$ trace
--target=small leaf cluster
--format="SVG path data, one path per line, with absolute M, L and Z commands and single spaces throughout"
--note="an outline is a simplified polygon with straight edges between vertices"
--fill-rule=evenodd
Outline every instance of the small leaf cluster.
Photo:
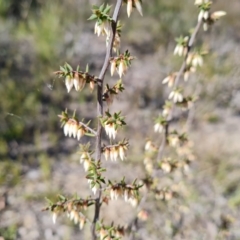
M 53 203 L 51 200 L 47 199 L 49 206 L 42 210 L 48 210 L 52 212 L 53 214 L 53 221 L 55 224 L 57 216 L 62 213 L 67 213 L 67 216 L 71 219 L 69 220 L 73 220 L 75 224 L 79 224 L 80 229 L 82 229 L 87 220 L 87 219 L 84 214 L 87 209 L 95 203 L 95 200 L 90 198 L 83 199 L 76 196 L 72 198 L 68 198 L 64 196 L 60 195 L 58 195 L 58 199 L 56 203 Z
M 126 50 L 123 54 L 119 54 L 119 55 L 110 59 L 111 66 L 110 70 L 111 74 L 112 77 L 115 71 L 117 71 L 119 75 L 120 78 L 124 75 L 129 67 L 130 67 L 131 63 L 131 62 L 134 58 L 134 56 L 133 58 L 128 50 Z
M 100 118 L 102 124 L 105 129 L 106 132 L 110 139 L 112 138 L 115 139 L 117 132 L 118 128 L 122 127 L 122 126 L 126 125 L 126 123 L 123 116 L 121 116 L 121 111 L 116 113 L 112 114 L 108 111 L 105 112 L 105 117 Z
M 61 123 L 61 127 L 63 127 L 63 131 L 65 136 L 76 138 L 80 141 L 81 137 L 85 135 L 90 136 L 96 136 L 92 133 L 95 132 L 89 127 L 90 121 L 85 124 L 84 122 L 83 124 L 84 119 L 81 120 L 83 121 L 79 121 L 79 119 L 75 116 L 75 112 L 74 112 L 72 117 L 69 117 L 67 110 L 63 112 L 62 113 L 62 114 L 57 116 L 60 118 Z
M 217 11 L 211 14 L 210 15 L 211 4 L 212 6 L 212 1 L 206 0 L 196 0 L 195 3 L 195 5 L 197 5 L 199 9 L 198 22 L 203 21 L 203 27 L 204 31 L 207 31 L 209 26 L 211 25 L 217 20 L 223 16 L 227 15 L 226 14 L 226 12 L 222 11 Z
M 90 188 L 91 188 L 94 194 L 96 194 L 97 189 L 101 188 L 101 185 L 104 184 L 105 184 L 105 179 L 102 175 L 102 173 L 106 171 L 106 169 L 101 167 L 101 161 L 95 162 L 93 159 L 89 165 L 88 172 L 86 177 L 88 180 L 89 185 L 90 183 Z
M 125 178 L 124 178 L 118 183 L 112 183 L 109 179 L 108 187 L 109 185 L 110 191 L 110 198 L 113 200 L 117 200 L 119 196 L 120 197 L 123 197 L 126 202 L 130 202 L 133 206 L 136 206 L 139 200 L 139 189 L 144 185 L 142 184 L 137 183 L 137 179 L 136 179 L 131 183 L 133 184 L 128 184 L 125 182 Z
M 103 93 L 103 98 L 102 96 L 103 101 L 106 101 L 109 107 L 113 102 L 114 98 L 114 96 L 115 96 L 124 90 L 124 87 L 121 79 L 112 87 L 110 87 L 107 83 L 105 89 Z
M 73 87 L 74 87 L 76 91 L 82 91 L 86 83 L 88 83 L 91 90 L 95 89 L 94 88 L 94 86 L 97 82 L 97 77 L 93 76 L 88 73 L 89 69 L 88 65 L 86 66 L 86 70 L 84 71 L 80 71 L 80 66 L 77 66 L 77 69 L 75 70 L 67 63 L 66 62 L 64 66 L 60 66 L 60 71 L 56 71 L 55 74 L 60 77 L 64 77 L 65 79 L 65 84 L 68 92 L 70 92 Z
M 92 10 L 93 14 L 90 16 L 88 20 L 97 20 L 100 26 L 103 22 L 108 21 L 112 21 L 112 19 L 109 14 L 111 9 L 111 6 L 107 4 L 102 4 L 102 5 L 98 7 L 99 6 L 94 5 L 92 6 Z
M 120 240 L 125 234 L 125 229 L 124 227 L 119 225 L 117 226 L 113 225 L 115 224 L 113 223 L 109 226 L 104 225 L 103 222 L 101 222 L 97 224 L 97 232 L 98 230 L 100 240 Z
M 119 158 L 123 161 L 126 157 L 126 151 L 127 151 L 129 146 L 129 142 L 128 141 L 124 139 L 124 140 L 119 142 L 116 144 L 107 146 L 103 146 L 102 149 L 102 153 L 104 154 L 106 161 L 110 159 L 112 161 L 117 161 L 118 157 Z
M 93 13 L 88 20 L 96 20 L 94 32 L 99 36 L 101 35 L 105 36 L 106 34 L 108 40 L 108 37 L 109 39 L 111 29 L 110 28 L 110 24 L 112 20 L 112 19 L 109 14 L 111 9 L 111 6 L 107 4 L 105 7 L 105 4 L 103 4 L 99 7 L 94 5 L 92 11 Z

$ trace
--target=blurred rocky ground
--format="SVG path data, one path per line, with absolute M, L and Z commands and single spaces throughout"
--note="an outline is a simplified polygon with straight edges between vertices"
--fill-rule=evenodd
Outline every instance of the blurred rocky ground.
M 68 107 L 69 112 L 76 110 L 79 116 L 88 120 L 96 117 L 96 91 L 92 93 L 87 89 L 80 93 L 67 94 L 62 79 L 57 79 L 52 73 L 67 61 L 73 66 L 89 64 L 91 74 L 98 74 L 104 61 L 105 47 L 104 39 L 96 37 L 93 33 L 94 23 L 86 20 L 91 15 L 90 4 L 100 4 L 101 1 L 74 0 L 55 1 L 33 0 L 0 0 L 0 131 L 0 239 L 10 240 L 15 239 L 32 240 L 39 239 L 60 240 L 89 239 L 89 225 L 81 231 L 64 216 L 59 217 L 54 226 L 50 212 L 41 211 L 47 204 L 45 197 L 55 199 L 58 194 L 86 196 L 90 195 L 82 167 L 79 163 L 78 142 L 64 137 L 57 116 Z M 240 239 L 239 207 L 240 203 L 240 76 L 240 2 L 236 0 L 229 2 L 222 0 L 214 0 L 212 10 L 224 10 L 228 14 L 207 32 L 200 31 L 197 43 L 202 44 L 209 53 L 204 60 L 204 65 L 189 81 L 186 91 L 198 93 L 199 98 L 193 110 L 190 129 L 190 138 L 193 142 L 196 159 L 190 167 L 190 171 L 180 184 L 183 188 L 184 195 L 181 200 L 175 199 L 153 205 L 151 201 L 147 202 L 145 207 L 149 212 L 151 220 L 146 223 L 140 222 L 139 239 L 232 239 Z M 143 162 L 145 140 L 149 137 L 159 140 L 153 132 L 153 123 L 169 93 L 166 87 L 162 85 L 163 78 L 172 71 L 178 71 L 181 62 L 173 54 L 175 43 L 174 39 L 181 34 L 186 34 L 196 24 L 197 10 L 192 0 L 167 1 L 153 0 L 143 2 L 144 13 L 143 17 L 134 12 L 131 18 L 127 18 L 126 9 L 122 9 L 120 18 L 123 24 L 122 41 L 122 51 L 127 49 L 136 57 L 123 81 L 126 90 L 114 103 L 112 108 L 122 112 L 126 117 L 127 125 L 119 135 L 119 140 L 123 137 L 130 139 L 130 150 L 126 162 L 103 163 L 108 169 L 107 176 L 113 179 L 119 179 L 125 176 L 128 181 L 144 176 Z M 135 210 L 129 205 L 118 199 L 103 210 L 103 216 L 106 221 L 124 225 L 132 220 Z M 108 73 L 105 81 L 113 82 Z M 83 138 L 81 142 L 88 142 L 89 138 Z

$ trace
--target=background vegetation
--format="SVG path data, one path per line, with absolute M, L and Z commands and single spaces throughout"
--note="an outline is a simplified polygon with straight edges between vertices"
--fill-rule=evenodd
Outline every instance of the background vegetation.
M 105 45 L 104 40 L 93 35 L 93 24 L 85 20 L 90 16 L 90 5 L 101 2 L 96 0 L 57 0 L 53 1 L 35 0 L 0 0 L 0 170 L 0 235 L 5 239 L 78 239 L 79 230 L 71 225 L 66 219 L 61 219 L 57 226 L 52 225 L 50 214 L 40 212 L 44 204 L 44 197 L 55 197 L 59 192 L 85 194 L 86 185 L 78 183 L 84 175 L 75 153 L 77 146 L 75 142 L 63 136 L 57 116 L 67 106 L 71 106 L 71 110 L 78 110 L 86 119 L 95 116 L 95 106 L 91 100 L 96 97 L 88 91 L 70 97 L 66 92 L 61 79 L 56 79 L 52 73 L 66 61 L 75 66 L 89 64 L 91 73 L 98 74 L 104 59 Z M 222 0 L 215 0 L 213 8 L 226 11 L 227 15 L 208 33 L 200 32 L 201 36 L 198 41 L 204 43 L 210 54 L 206 57 L 204 66 L 192 80 L 192 88 L 197 89 L 200 99 L 195 109 L 191 133 L 191 137 L 194 141 L 197 159 L 192 168 L 192 174 L 188 181 L 189 191 L 185 198 L 186 216 L 178 234 L 172 235 L 173 227 L 168 217 L 178 213 L 171 209 L 171 203 L 159 203 L 158 209 L 150 209 L 158 219 L 141 232 L 145 239 L 180 239 L 239 239 L 240 169 L 240 145 L 239 141 L 240 131 L 240 67 L 240 31 L 240 2 L 236 0 L 229 2 Z M 126 95 L 115 103 L 126 117 L 129 125 L 124 134 L 131 139 L 131 150 L 128 161 L 122 166 L 111 164 L 113 175 L 125 173 L 130 179 L 133 168 L 136 175 L 141 176 L 141 165 L 144 141 L 153 131 L 153 118 L 157 116 L 167 94 L 162 84 L 162 80 L 171 70 L 179 68 L 180 62 L 172 54 L 175 44 L 174 39 L 195 25 L 197 12 L 192 0 L 169 1 L 165 0 L 144 1 L 144 15 L 143 19 L 136 13 L 129 20 L 124 9 L 121 14 L 123 26 L 123 46 L 128 49 L 137 57 L 124 83 L 126 87 Z M 117 218 L 123 223 L 130 220 L 128 208 L 120 202 L 121 212 L 113 206 L 114 211 L 105 212 L 108 220 Z M 84 236 L 88 233 L 81 232 Z

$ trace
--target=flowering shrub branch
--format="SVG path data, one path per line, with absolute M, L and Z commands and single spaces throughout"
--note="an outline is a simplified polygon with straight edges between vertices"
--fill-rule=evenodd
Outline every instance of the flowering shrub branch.
M 104 63 L 100 74 L 98 79 L 100 80 L 100 81 L 97 86 L 97 111 L 100 118 L 103 114 L 103 87 L 104 79 L 107 69 L 108 68 L 110 59 L 112 55 L 112 51 L 117 27 L 118 17 L 122 3 L 122 0 L 118 0 L 116 4 L 116 5 L 113 16 L 111 20 L 111 24 L 112 30 L 110 34 L 110 38 L 107 49 Z M 98 197 L 96 200 L 95 206 L 95 210 L 92 227 L 92 233 L 93 239 L 97 239 L 96 230 L 96 224 L 99 218 L 100 212 L 101 203 L 100 202 L 102 193 L 100 188 L 99 192 Z M 97 134 L 96 145 L 96 161 L 100 161 L 101 159 L 101 143 L 102 127 L 101 120 L 99 117 L 98 124 Z
M 162 134 L 160 146 L 156 145 L 149 139 L 145 146 L 145 156 L 144 163 L 147 176 L 139 182 L 136 178 L 131 184 L 127 182 L 124 177 L 119 181 L 107 179 L 103 174 L 108 170 L 102 167 L 102 154 L 106 160 L 116 161 L 119 159 L 123 161 L 127 158 L 127 151 L 129 147 L 129 141 L 125 139 L 115 142 L 118 132 L 126 124 L 125 119 L 121 112 L 110 112 L 110 107 L 116 95 L 124 91 L 123 79 L 134 58 L 128 50 L 120 54 L 121 30 L 121 25 L 118 19 L 122 4 L 126 3 L 128 18 L 135 7 L 142 16 L 142 0 L 117 0 L 113 14 L 110 16 L 112 7 L 109 5 L 93 6 L 92 13 L 89 19 L 95 21 L 94 32 L 98 37 L 103 36 L 106 40 L 106 55 L 101 71 L 98 77 L 90 74 L 88 66 L 82 71 L 79 66 L 75 70 L 67 63 L 54 73 L 65 80 L 65 84 L 68 94 L 73 89 L 80 93 L 88 84 L 92 93 L 96 88 L 97 96 L 97 125 L 96 130 L 91 127 L 90 121 L 86 123 L 83 119 L 79 119 L 74 112 L 71 117 L 66 110 L 59 115 L 65 136 L 72 137 L 80 141 L 83 136 L 95 137 L 95 152 L 90 143 L 79 145 L 80 162 L 85 172 L 88 183 L 94 197 L 81 198 L 77 196 L 69 198 L 60 195 L 56 203 L 49 201 L 49 206 L 44 209 L 53 212 L 53 222 L 55 223 L 58 215 L 64 213 L 82 229 L 85 224 L 91 224 L 91 235 L 93 240 L 100 239 L 121 239 L 126 233 L 130 233 L 130 238 L 134 239 L 134 234 L 138 229 L 138 220 L 147 221 L 148 213 L 143 206 L 149 194 L 153 195 L 155 199 L 167 202 L 180 195 L 179 186 L 172 184 L 174 177 L 169 177 L 169 184 L 159 184 L 159 179 L 179 171 L 187 172 L 190 164 L 195 158 L 192 152 L 192 144 L 188 139 L 187 134 L 170 126 L 174 119 L 174 109 L 189 110 L 193 105 L 197 97 L 184 94 L 184 86 L 179 85 L 182 77 L 185 83 L 191 74 L 203 65 L 203 57 L 206 51 L 192 49 L 201 25 L 205 31 L 218 19 L 226 14 L 222 11 L 210 13 L 211 2 L 206 0 L 196 0 L 195 4 L 199 9 L 197 24 L 190 36 L 176 38 L 177 45 L 174 50 L 174 54 L 183 57 L 183 62 L 178 72 L 173 72 L 163 80 L 163 84 L 167 84 L 171 91 L 159 117 L 155 121 L 154 129 L 156 133 Z M 113 223 L 109 226 L 100 219 L 101 206 L 120 197 L 137 209 L 133 219 L 128 226 L 120 226 Z M 108 67 L 112 77 L 116 71 L 120 79 L 112 87 L 104 82 Z M 166 146 L 174 150 L 172 155 L 164 156 Z M 102 143 L 104 129 L 109 140 L 108 145 Z M 92 218 L 87 217 L 89 207 L 94 207 L 94 213 Z M 107 109 L 103 106 L 107 103 Z
M 187 81 L 190 73 L 195 73 L 197 66 L 201 67 L 203 64 L 203 60 L 202 56 L 206 54 L 206 52 L 202 52 L 192 51 L 193 45 L 196 39 L 198 33 L 202 25 L 205 31 L 207 31 L 208 27 L 214 23 L 218 19 L 226 14 L 224 11 L 218 11 L 210 14 L 210 7 L 213 2 L 206 0 L 196 0 L 194 5 L 197 5 L 199 9 L 198 19 L 197 24 L 194 29 L 190 37 L 189 36 L 176 38 L 177 45 L 174 50 L 174 55 L 184 56 L 184 59 L 179 71 L 173 73 L 168 76 L 163 80 L 163 84 L 168 83 L 168 87 L 173 89 L 170 93 L 169 98 L 172 102 L 166 101 L 162 114 L 164 118 L 167 118 L 161 126 L 165 128 L 165 133 L 163 136 L 162 142 L 159 148 L 158 159 L 161 159 L 165 145 L 167 144 L 168 138 L 168 133 L 169 123 L 172 122 L 175 105 L 181 106 L 186 106 L 187 110 L 191 108 L 194 101 L 195 100 L 193 96 L 183 97 L 183 88 L 179 87 L 179 83 L 182 76 L 183 76 L 185 81 Z M 161 129 L 159 122 L 158 125 L 155 125 L 155 131 L 159 131 Z
M 81 70 L 79 66 L 75 70 L 67 63 L 55 72 L 56 76 L 65 78 L 65 84 L 68 94 L 73 89 L 80 93 L 88 84 L 92 93 L 96 87 L 97 93 L 97 131 L 90 127 L 90 121 L 86 123 L 83 118 L 81 121 L 74 112 L 72 116 L 69 115 L 67 110 L 63 112 L 59 116 L 63 128 L 64 136 L 76 138 L 79 142 L 83 135 L 96 138 L 95 151 L 91 150 L 91 144 L 79 144 L 80 149 L 78 153 L 80 156 L 80 161 L 86 173 L 86 178 L 93 193 L 97 197 L 89 197 L 85 199 L 77 197 L 69 199 L 61 195 L 56 203 L 49 202 L 49 206 L 43 210 L 49 210 L 53 212 L 53 221 L 55 224 L 58 214 L 66 212 L 68 217 L 77 224 L 78 222 L 81 230 L 86 223 L 91 223 L 91 235 L 93 240 L 98 238 L 103 239 L 118 239 L 124 235 L 125 231 L 124 227 L 112 225 L 107 227 L 100 218 L 100 213 L 102 204 L 108 204 L 108 200 L 115 200 L 120 196 L 135 207 L 139 201 L 139 189 L 143 186 L 135 180 L 131 183 L 127 183 L 124 177 L 120 182 L 107 180 L 103 173 L 108 170 L 102 167 L 102 154 L 104 154 L 106 160 L 116 161 L 117 159 L 126 160 L 127 152 L 130 143 L 126 139 L 113 143 L 120 128 L 127 124 L 120 112 L 116 112 L 110 113 L 109 109 L 104 111 L 104 102 L 106 102 L 109 108 L 113 102 L 114 96 L 124 91 L 124 87 L 122 78 L 126 73 L 131 64 L 133 58 L 128 50 L 121 54 L 119 52 L 121 32 L 121 25 L 118 19 L 119 14 L 123 1 L 117 0 L 116 4 L 112 17 L 110 16 L 111 6 L 103 4 L 99 7 L 93 5 L 92 14 L 89 19 L 95 21 L 94 33 L 98 36 L 104 36 L 106 39 L 106 52 L 105 59 L 100 73 L 98 77 L 90 74 L 88 65 L 85 70 Z M 116 70 L 120 78 L 111 88 L 108 84 L 104 84 L 105 75 L 110 65 L 111 76 Z M 129 17 L 134 7 L 142 14 L 141 1 L 137 0 L 124 1 L 127 5 L 127 12 Z M 111 144 L 107 145 L 102 144 L 102 133 L 104 128 Z M 87 216 L 87 210 L 94 205 L 94 215 L 91 221 Z M 116 53 L 113 57 L 113 49 Z
M 154 194 L 156 200 L 168 201 L 179 196 L 180 194 L 180 187 L 173 180 L 176 172 L 188 173 L 190 163 L 196 158 L 192 152 L 192 143 L 188 138 L 186 133 L 179 133 L 179 131 L 170 129 L 170 124 L 175 120 L 174 113 L 175 109 L 179 108 L 184 111 L 192 108 L 195 101 L 196 101 L 196 97 L 192 95 L 185 95 L 183 86 L 180 86 L 180 81 L 183 77 L 184 82 L 188 81 L 190 74 L 195 73 L 197 69 L 203 65 L 203 57 L 207 52 L 193 49 L 199 30 L 203 27 L 204 31 L 207 31 L 209 27 L 218 19 L 226 14 L 225 12 L 221 11 L 210 13 L 212 1 L 204 0 L 196 0 L 195 4 L 199 9 L 196 25 L 190 36 L 181 36 L 176 39 L 177 44 L 174 50 L 174 54 L 183 57 L 183 62 L 178 72 L 174 72 L 165 78 L 164 78 L 162 83 L 167 85 L 171 90 L 168 98 L 159 117 L 155 120 L 154 131 L 161 134 L 161 143 L 159 147 L 150 140 L 147 141 L 145 147 L 145 157 L 144 162 L 147 175 L 145 179 L 142 179 L 144 187 L 143 195 L 139 205 L 136 215 L 129 224 L 129 226 L 132 232 L 131 239 L 135 239 L 135 235 L 134 233 L 138 231 L 138 219 L 145 221 L 148 217 L 148 215 L 144 208 L 145 202 L 150 193 Z M 167 147 L 174 151 L 168 156 L 164 157 L 164 151 Z M 168 179 L 168 184 L 165 186 L 159 183 L 164 181 L 164 177 Z

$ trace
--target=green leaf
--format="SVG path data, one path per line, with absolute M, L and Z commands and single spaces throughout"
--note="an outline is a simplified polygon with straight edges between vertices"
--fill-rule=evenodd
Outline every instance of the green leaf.
M 91 173 L 87 175 L 86 178 L 89 179 L 94 179 L 94 175 L 96 175 Z
M 99 179 L 101 182 L 105 184 L 105 180 L 101 178 L 102 179 Z
M 98 8 L 98 6 L 97 5 L 93 5 L 92 8 L 92 9 L 97 10 Z
M 66 72 L 66 69 L 64 67 L 60 66 L 60 70 L 64 72 Z
M 62 196 L 64 195 L 59 194 L 58 197 L 60 200 L 66 201 L 66 197 Z
M 104 3 L 99 7 L 99 11 L 102 12 L 103 12 L 104 8 Z
M 89 65 L 87 63 L 86 68 L 86 73 L 90 72 L 89 71 Z
M 96 14 L 92 14 L 87 20 L 94 20 L 98 18 Z
M 67 63 L 65 63 L 65 65 L 67 69 L 67 70 L 72 71 L 73 70 L 71 66 Z
M 49 198 L 45 197 L 46 200 L 51 207 L 53 204 L 53 203 Z
M 102 11 L 106 14 L 108 14 L 110 12 L 111 6 L 112 5 L 107 5 L 104 11 Z
M 107 110 L 105 113 L 110 119 L 111 115 Z

